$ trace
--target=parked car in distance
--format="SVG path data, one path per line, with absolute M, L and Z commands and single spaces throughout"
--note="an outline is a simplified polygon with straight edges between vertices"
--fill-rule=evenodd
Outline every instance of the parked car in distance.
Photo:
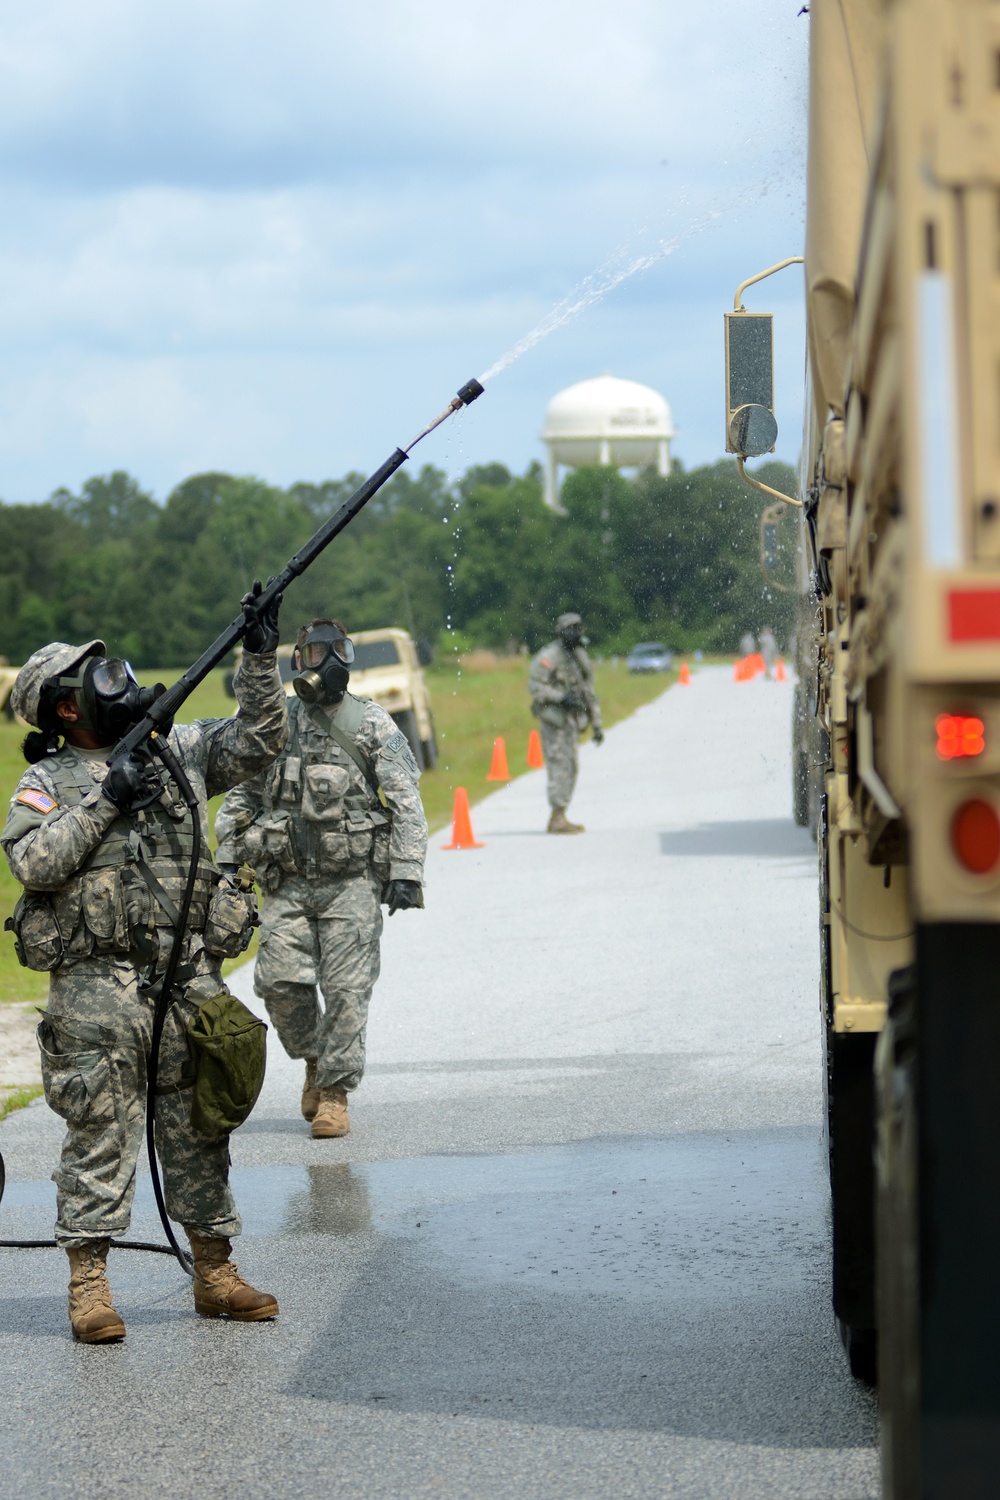
M 434 768 L 438 755 L 430 695 L 423 670 L 430 663 L 431 652 L 427 641 L 415 642 L 406 630 L 393 628 L 354 632 L 351 637 L 355 647 L 355 659 L 351 669 L 350 690 L 355 696 L 372 698 L 389 713 L 405 736 L 420 770 Z M 279 673 L 288 693 L 292 692 L 292 679 L 296 672 L 292 660 L 293 646 L 289 644 L 277 648 Z M 226 691 L 232 697 L 235 667 L 224 675 Z
M 662 672 L 669 671 L 673 663 L 674 653 L 661 643 L 652 642 L 636 644 L 628 654 L 626 665 L 631 673 Z

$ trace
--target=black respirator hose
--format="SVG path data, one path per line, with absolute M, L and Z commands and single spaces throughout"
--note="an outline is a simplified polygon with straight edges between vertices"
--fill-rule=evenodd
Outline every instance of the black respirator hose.
M 159 1067 L 159 1054 L 166 1017 L 173 1000 L 173 988 L 186 932 L 200 863 L 202 836 L 199 803 L 180 760 L 175 756 L 164 736 L 153 734 L 150 738 L 151 747 L 163 762 L 179 789 L 192 821 L 192 853 L 184 894 L 166 966 L 156 999 L 147 1072 L 146 1113 L 146 1138 L 148 1162 L 157 1209 L 169 1244 L 182 1268 L 193 1277 L 193 1264 L 189 1255 L 179 1245 L 167 1214 L 155 1147 L 155 1109 Z
M 146 1111 L 146 1138 L 149 1167 L 157 1209 L 168 1241 L 167 1246 L 148 1242 L 111 1240 L 113 1248 L 145 1251 L 174 1256 L 188 1275 L 193 1275 L 193 1265 L 190 1257 L 179 1244 L 167 1214 L 155 1148 L 155 1108 L 159 1066 L 159 1053 L 166 1017 L 173 999 L 173 987 L 185 936 L 196 883 L 202 845 L 199 803 L 182 765 L 163 737 L 157 734 L 150 737 L 151 747 L 160 758 L 175 781 L 192 818 L 192 856 L 177 925 L 155 1005 L 149 1058 L 147 1066 Z M 56 1240 L 3 1240 L 0 1248 L 34 1249 L 59 1247 Z M 3 1197 L 6 1181 L 5 1165 L 0 1152 L 0 1204 Z

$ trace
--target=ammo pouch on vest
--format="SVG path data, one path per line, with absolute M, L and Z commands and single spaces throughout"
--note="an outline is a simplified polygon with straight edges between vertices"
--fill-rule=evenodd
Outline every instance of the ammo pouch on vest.
M 193 1090 L 191 1117 L 192 1125 L 203 1134 L 214 1137 L 224 1136 L 242 1124 L 252 1111 L 264 1083 L 266 1060 L 266 1025 L 233 995 L 222 993 L 204 1002 L 187 1023 L 187 1033 L 197 1061 L 197 1077 Z
M 242 852 L 248 864 L 258 870 L 269 865 L 287 873 L 295 873 L 296 867 L 290 827 L 291 815 L 287 810 L 281 810 L 250 825 L 242 835 Z
M 222 875 L 208 903 L 203 939 L 206 950 L 212 954 L 230 958 L 239 956 L 249 945 L 254 927 L 259 924 L 258 904 L 253 887 L 253 872 L 244 867 L 236 881 Z
M 15 905 L 13 914 L 4 922 L 4 930 L 13 932 L 16 955 L 21 966 L 41 972 L 50 972 L 58 969 L 67 954 L 62 931 L 49 893 L 25 891 Z
M 552 703 L 533 705 L 533 710 L 540 721 L 552 727 L 565 727 L 568 721 L 568 714 L 566 708 L 561 705 Z

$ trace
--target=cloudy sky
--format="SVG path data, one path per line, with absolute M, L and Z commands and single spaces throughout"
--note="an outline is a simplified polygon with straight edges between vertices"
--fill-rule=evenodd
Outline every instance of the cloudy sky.
M 0 498 L 25 501 L 123 467 L 162 497 L 178 479 L 209 467 L 283 483 L 370 470 L 565 298 L 597 291 L 635 263 L 650 262 L 510 365 L 473 409 L 425 442 L 419 457 L 452 470 L 497 459 L 519 470 L 541 453 L 538 434 L 546 401 L 566 384 L 606 371 L 653 384 L 668 397 L 680 432 L 674 450 L 689 464 L 711 461 L 722 452 L 722 313 L 742 277 L 802 248 L 807 28 L 798 0 L 633 0 L 627 7 L 600 0 L 365 0 L 37 0 L 29 7 L 0 0 Z M 795 461 L 801 424 L 802 346 L 801 274 L 790 270 L 746 299 L 777 314 L 780 456 Z

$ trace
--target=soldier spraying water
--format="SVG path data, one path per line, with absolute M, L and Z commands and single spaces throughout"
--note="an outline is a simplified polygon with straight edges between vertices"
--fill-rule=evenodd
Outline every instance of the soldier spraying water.
M 105 1267 L 111 1240 L 129 1229 L 153 1036 L 155 997 L 176 939 L 181 943 L 175 993 L 160 1043 L 155 1122 L 169 1214 L 183 1225 L 193 1252 L 195 1310 L 201 1315 L 254 1322 L 276 1316 L 278 1303 L 243 1280 L 229 1254 L 242 1225 L 229 1186 L 229 1133 L 217 1131 L 193 1109 L 195 1076 L 188 1041 L 189 1023 L 201 1005 L 228 995 L 219 965 L 245 948 L 256 909 L 202 851 L 185 931 L 175 930 L 193 844 L 183 799 L 174 780 L 155 784 L 155 801 L 140 767 L 129 757 L 106 763 L 119 735 L 150 706 L 126 662 L 107 658 L 102 640 L 79 646 L 56 642 L 34 653 L 19 673 L 13 692 L 14 711 L 36 728 L 23 742 L 29 767 L 17 784 L 1 842 L 9 865 L 26 890 L 12 921 L 22 963 L 50 974 L 49 1002 L 37 1032 L 46 1100 L 67 1125 L 58 1171 L 56 1241 L 70 1257 L 69 1316 L 74 1336 L 86 1344 L 119 1341 L 127 1332 L 112 1300 Z M 207 799 L 269 763 L 287 738 L 285 699 L 276 666 L 278 598 L 259 611 L 248 594 L 244 657 L 235 683 L 240 715 L 166 729 L 165 736 L 197 798 L 198 817 L 207 833 Z

